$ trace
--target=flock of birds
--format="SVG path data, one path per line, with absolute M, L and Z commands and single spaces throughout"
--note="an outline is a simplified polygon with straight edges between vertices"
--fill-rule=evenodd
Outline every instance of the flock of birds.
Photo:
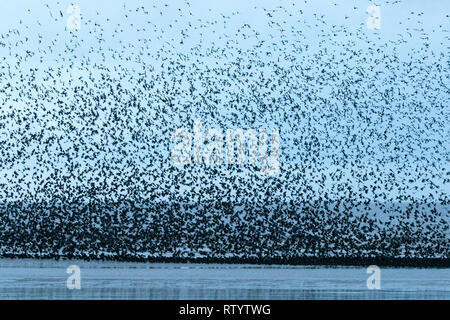
M 450 258 L 449 168 L 449 108 L 450 96 L 448 42 L 442 52 L 435 51 L 425 30 L 415 27 L 386 42 L 377 31 L 368 31 L 363 23 L 353 29 L 330 23 L 318 12 L 305 19 L 299 5 L 253 8 L 258 22 L 240 24 L 242 13 L 220 14 L 210 13 L 210 19 L 196 17 L 188 1 L 177 9 L 171 2 L 158 7 L 119 8 L 123 14 L 119 24 L 97 12 L 91 19 L 83 16 L 80 30 L 64 29 L 65 10 L 47 5 L 50 23 L 43 18 L 32 25 L 21 20 L 18 27 L 0 36 L 0 256 L 104 259 L 196 258 L 245 259 L 316 257 L 339 258 Z M 170 157 L 172 132 L 180 127 L 191 128 L 195 119 L 201 119 L 205 128 L 280 129 L 280 172 L 274 176 L 261 176 L 255 164 L 174 164 Z M 161 25 L 149 16 L 154 12 L 160 17 Z M 423 15 L 411 13 L 419 21 Z M 419 42 L 408 49 L 411 40 Z

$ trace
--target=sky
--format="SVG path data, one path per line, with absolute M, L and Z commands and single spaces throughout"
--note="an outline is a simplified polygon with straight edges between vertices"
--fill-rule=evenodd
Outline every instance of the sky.
M 309 49 L 309 54 L 320 53 L 318 33 L 322 30 L 338 30 L 343 27 L 348 33 L 345 37 L 341 31 L 325 40 L 336 53 L 345 51 L 345 46 L 336 46 L 335 43 L 344 43 L 366 51 L 371 50 L 367 46 L 384 49 L 387 44 L 404 39 L 402 44 L 396 45 L 398 56 L 407 60 L 412 49 L 423 45 L 425 36 L 429 38 L 429 52 L 448 60 L 450 49 L 450 2 L 445 0 L 425 1 L 414 0 L 404 1 L 270 1 L 266 0 L 250 1 L 237 0 L 221 1 L 198 0 L 187 3 L 183 1 L 111 1 L 104 0 L 92 1 L 35 1 L 16 0 L 13 5 L 7 1 L 0 1 L 0 34 L 10 34 L 8 39 L 0 38 L 0 55 L 2 69 L 17 58 L 13 55 L 9 55 L 8 48 L 1 46 L 1 42 L 19 41 L 30 38 L 20 50 L 34 50 L 33 43 L 46 50 L 43 62 L 36 57 L 27 61 L 30 67 L 49 67 L 61 65 L 62 61 L 57 55 L 64 51 L 67 42 L 75 41 L 75 55 L 89 57 L 91 62 L 114 67 L 118 62 L 112 57 L 103 58 L 95 49 L 99 47 L 122 51 L 122 42 L 145 43 L 148 53 L 146 63 L 151 64 L 162 48 L 170 47 L 175 52 L 188 52 L 193 45 L 200 42 L 206 47 L 213 45 L 219 47 L 231 38 L 236 37 L 236 31 L 247 23 L 269 41 L 274 38 L 280 40 L 283 36 L 268 25 L 266 17 L 268 13 L 279 18 L 283 28 L 301 30 L 302 38 L 289 40 L 301 40 Z M 381 29 L 377 30 L 368 28 L 366 22 L 370 15 L 366 11 L 370 5 L 380 6 Z M 66 11 L 71 4 L 80 7 L 81 21 L 80 30 L 68 30 L 67 21 L 72 15 Z M 289 124 L 276 124 L 274 119 L 261 120 L 261 125 L 272 126 L 281 126 L 284 141 L 289 141 Z M 85 75 L 87 71 L 82 71 L 76 66 L 70 65 L 68 74 L 61 74 L 61 80 L 68 76 Z M 361 29 L 372 43 L 348 38 L 349 33 L 355 33 Z M 449 149 L 449 129 L 447 125 L 443 132 L 444 151 Z M 181 33 L 191 23 L 190 39 L 181 43 Z M 252 39 L 240 39 L 239 45 L 244 49 L 255 45 Z M 396 125 L 400 126 L 410 120 L 407 115 L 400 115 Z M 331 89 L 324 86 L 319 93 L 327 97 Z M 442 104 L 448 102 L 449 95 L 441 92 Z M 282 156 L 281 162 L 289 158 L 288 149 Z M 123 53 L 132 52 L 137 48 L 129 47 Z M 101 32 L 94 26 L 95 22 L 101 24 Z M 327 124 L 318 123 L 318 131 Z M 442 163 L 442 167 L 449 169 L 449 164 Z M 441 190 L 448 190 L 448 186 L 441 185 Z M 14 29 L 19 30 L 18 34 L 10 33 Z M 205 119 L 206 124 L 211 124 L 211 119 Z M 12 108 L 25 108 L 22 104 Z M 288 37 L 294 37 L 296 33 L 290 33 Z M 409 87 L 411 93 L 417 87 Z M 412 152 L 424 152 L 420 148 Z M 331 166 L 323 171 L 334 170 Z M 131 60 L 128 67 L 134 67 Z M 383 84 L 375 83 L 381 89 Z M 182 122 L 174 121 L 180 127 Z M 318 17 L 322 22 L 317 25 Z M 430 116 L 434 113 L 431 107 Z M 118 29 L 124 30 L 117 34 Z M 226 19 L 226 25 L 221 22 Z M 78 63 L 84 63 L 81 58 Z M 408 163 L 406 157 L 403 162 Z

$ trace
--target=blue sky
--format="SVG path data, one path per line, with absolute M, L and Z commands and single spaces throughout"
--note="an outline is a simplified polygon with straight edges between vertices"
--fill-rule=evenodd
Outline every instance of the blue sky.
M 268 25 L 266 17 L 270 13 L 280 24 L 280 28 L 301 31 L 301 38 L 287 40 L 299 40 L 310 48 L 309 55 L 320 49 L 317 42 L 322 40 L 338 54 L 347 44 L 368 53 L 372 49 L 386 50 L 386 45 L 404 38 L 404 43 L 395 45 L 399 56 L 407 59 L 412 50 L 423 46 L 424 42 L 429 42 L 429 52 L 449 58 L 450 46 L 450 1 L 441 0 L 429 1 L 412 0 L 404 1 L 273 1 L 262 0 L 254 1 L 235 0 L 225 1 L 190 1 L 188 5 L 183 1 L 111 1 L 105 0 L 91 1 L 32 1 L 18 0 L 13 3 L 5 0 L 0 3 L 0 34 L 11 34 L 7 40 L 0 38 L 0 42 L 14 43 L 29 38 L 26 44 L 19 44 L 16 53 L 39 48 L 45 51 L 43 63 L 39 62 L 37 56 L 29 61 L 29 66 L 49 67 L 53 65 L 60 66 L 63 61 L 56 55 L 63 53 L 68 42 L 75 48 L 75 54 L 104 65 L 113 66 L 120 62 L 110 57 L 104 61 L 95 49 L 99 47 L 131 53 L 136 47 L 121 48 L 123 43 L 146 43 L 147 63 L 151 62 L 162 48 L 173 48 L 174 52 L 186 52 L 195 44 L 200 42 L 209 48 L 213 43 L 219 47 L 228 40 L 238 37 L 235 33 L 247 23 L 269 43 L 274 37 L 278 42 L 283 35 Z M 67 7 L 72 4 L 80 6 L 82 21 L 80 30 L 74 31 L 66 29 Z M 371 3 L 381 7 L 381 30 L 369 30 L 365 22 L 369 16 L 365 11 Z M 1 69 L 5 68 L 5 63 L 15 62 L 16 57 L 8 55 L 8 47 L 0 47 Z M 449 149 L 449 131 L 447 126 L 442 137 L 444 151 Z M 243 48 L 254 46 L 254 39 L 239 39 L 239 45 Z M 410 121 L 409 115 L 399 114 L 396 125 L 401 126 Z M 353 38 L 348 34 L 355 34 L 358 29 L 372 42 L 368 44 L 364 39 Z M 180 44 L 181 32 L 187 28 L 191 33 L 189 39 Z M 68 70 L 72 77 L 84 72 L 72 66 Z M 325 40 L 317 36 L 323 30 L 331 35 Z M 436 92 L 442 95 L 442 103 L 448 102 L 448 94 Z M 320 93 L 327 97 L 329 88 L 323 87 Z M 261 124 L 271 126 L 270 120 L 265 119 Z M 417 87 L 411 86 L 404 92 L 414 91 Z M 424 152 L 419 148 L 412 147 L 414 152 Z M 12 28 L 19 30 L 20 34 L 11 33 Z M 407 168 L 397 175 L 408 174 Z M 67 52 L 61 58 L 71 58 Z M 318 123 L 317 130 L 326 125 Z M 288 124 L 282 131 L 289 132 Z M 285 133 L 282 139 L 290 141 Z M 448 164 L 440 163 L 442 167 L 448 168 Z M 344 29 L 347 33 L 333 32 Z M 295 33 L 288 33 L 290 37 L 296 37 Z M 420 117 L 421 111 L 413 115 Z M 383 84 L 375 83 L 381 89 Z M 402 163 L 409 163 L 405 157 Z M 62 74 L 61 80 L 68 75 Z M 343 43 L 337 46 L 333 43 Z M 134 67 L 131 61 L 129 67 Z M 384 169 L 390 169 L 388 164 Z M 442 185 L 441 192 L 446 187 Z M 379 157 L 386 156 L 380 153 Z
M 116 23 L 124 22 L 124 13 L 128 10 L 144 6 L 149 15 L 129 13 L 136 25 L 144 24 L 148 19 L 159 27 L 166 27 L 177 14 L 179 9 L 186 13 L 185 18 L 180 20 L 180 24 L 199 19 L 206 20 L 212 20 L 222 15 L 232 15 L 234 11 L 240 13 L 231 19 L 230 27 L 248 23 L 262 31 L 266 27 L 260 16 L 262 7 L 267 10 L 276 9 L 281 4 L 292 16 L 288 24 L 297 27 L 304 22 L 303 32 L 310 32 L 311 38 L 315 35 L 314 26 L 308 27 L 308 23 L 313 23 L 312 14 L 323 15 L 328 25 L 344 25 L 350 32 L 365 23 L 369 15 L 365 11 L 370 4 L 380 5 L 381 9 L 381 31 L 366 30 L 368 34 L 373 33 L 379 34 L 383 41 L 397 38 L 398 34 L 406 35 L 408 30 L 412 28 L 423 28 L 430 36 L 432 45 L 435 50 L 448 50 L 448 37 L 446 44 L 440 45 L 441 41 L 447 37 L 450 26 L 450 21 L 448 17 L 450 10 L 450 2 L 445 0 L 423 1 L 418 0 L 398 1 L 330 1 L 326 0 L 310 1 L 278 1 L 272 0 L 244 1 L 240 0 L 216 1 L 193 0 L 188 7 L 184 1 L 138 1 L 134 0 L 122 1 L 99 0 L 93 1 L 82 0 L 74 1 L 46 1 L 18 0 L 13 3 L 4 0 L 0 4 L 0 32 L 3 33 L 20 26 L 20 21 L 37 31 L 41 31 L 44 36 L 59 32 L 63 35 L 67 16 L 66 9 L 71 4 L 78 5 L 81 10 L 82 19 L 86 21 L 92 19 L 99 22 L 107 30 L 114 27 Z M 407 38 L 409 44 L 414 45 L 422 40 Z M 82 32 L 89 32 L 89 26 L 83 22 Z M 56 24 L 51 18 L 50 13 L 59 20 Z M 167 30 L 166 38 L 172 37 L 171 30 Z M 60 19 L 60 10 L 65 17 Z M 187 14 L 189 9 L 193 16 Z M 447 29 L 447 34 L 441 31 Z M 151 31 L 146 36 L 152 36 Z M 108 23 L 105 18 L 111 19 Z M 170 3 L 166 8 L 165 3 Z M 221 30 L 219 25 L 216 30 Z M 96 13 L 100 13 L 100 19 Z M 420 13 L 424 14 L 418 17 Z

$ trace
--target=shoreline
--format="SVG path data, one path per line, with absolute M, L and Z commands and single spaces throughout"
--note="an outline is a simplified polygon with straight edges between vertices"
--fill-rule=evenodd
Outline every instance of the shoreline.
M 99 261 L 120 262 L 159 263 L 178 263 L 207 264 L 220 264 L 251 265 L 310 266 L 345 267 L 366 267 L 372 265 L 376 265 L 380 267 L 417 268 L 450 268 L 450 258 L 396 258 L 384 257 L 362 258 L 351 258 L 347 257 L 337 258 L 325 257 L 321 258 L 317 257 L 270 258 L 247 258 L 231 257 L 227 258 L 211 257 L 199 257 L 195 258 L 179 257 L 153 257 L 131 256 L 99 256 L 77 255 L 67 256 L 47 255 L 39 256 L 28 254 L 0 254 L 0 258 L 13 259 L 55 260 L 53 261 L 65 260 Z

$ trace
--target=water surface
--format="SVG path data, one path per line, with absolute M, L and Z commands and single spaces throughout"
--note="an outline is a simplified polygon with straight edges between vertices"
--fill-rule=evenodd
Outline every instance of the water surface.
M 36 260 L 29 259 L 0 259 L 0 299 L 450 299 L 450 269 L 414 268 L 381 268 L 381 290 L 369 290 L 366 285 L 367 277 L 366 268 L 358 267 L 300 266 L 278 266 L 256 265 L 151 263 L 134 263 Z M 67 266 L 76 264 L 81 268 L 81 290 L 67 290 L 66 280 L 70 276 L 66 272 Z

